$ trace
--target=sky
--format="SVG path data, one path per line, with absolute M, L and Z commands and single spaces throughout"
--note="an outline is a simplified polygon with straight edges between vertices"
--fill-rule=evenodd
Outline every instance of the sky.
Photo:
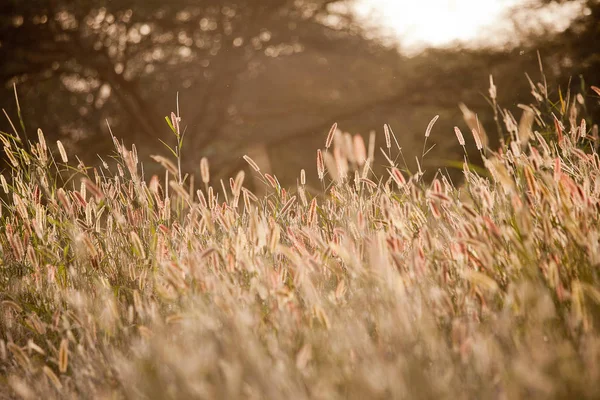
M 522 2 L 522 0 L 358 0 L 357 11 L 362 15 L 371 17 L 371 21 L 381 26 L 388 28 L 400 36 L 405 50 L 417 49 L 424 45 L 441 46 L 449 44 L 455 41 L 470 41 L 493 30 L 497 30 L 504 33 L 496 35 L 496 39 L 502 39 L 502 36 L 506 37 L 509 27 L 506 16 L 512 6 Z M 495 36 L 490 34 L 487 40 Z

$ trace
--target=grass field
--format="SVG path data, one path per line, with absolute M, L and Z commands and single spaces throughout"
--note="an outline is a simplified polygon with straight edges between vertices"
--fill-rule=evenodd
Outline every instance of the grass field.
M 166 169 L 163 177 L 144 177 L 135 147 L 127 148 L 115 138 L 114 167 L 87 168 L 38 131 L 39 140 L 29 144 L 19 138 L 17 131 L 0 135 L 9 164 L 0 181 L 3 197 L 0 221 L 0 398 L 299 399 L 430 399 L 598 398 L 600 394 L 600 156 L 595 152 L 599 129 L 583 119 L 586 101 L 598 101 L 595 91 L 550 100 L 544 85 L 531 86 L 538 98 L 520 122 L 498 107 L 498 122 L 507 140 L 497 152 L 486 147 L 485 132 L 470 120 L 474 134 L 454 131 L 460 144 L 476 143 L 485 168 L 475 168 L 465 156 L 463 183 L 452 184 L 441 171 L 432 182 L 424 182 L 421 171 L 407 171 L 391 131 L 385 127 L 386 149 L 374 149 L 357 137 L 324 132 L 324 147 L 298 177 L 298 187 L 284 189 L 248 157 L 249 171 L 266 186 L 267 196 L 259 199 L 243 186 L 251 177 L 241 172 L 229 182 L 211 182 L 208 163 L 200 160 L 201 182 L 192 185 L 179 168 L 178 158 L 182 150 L 178 117 L 168 118 L 176 141 L 171 158 L 154 157 Z M 320 178 L 321 192 L 309 191 L 304 184 L 307 175 Z M 387 175 L 374 177 L 370 166 L 387 164 Z

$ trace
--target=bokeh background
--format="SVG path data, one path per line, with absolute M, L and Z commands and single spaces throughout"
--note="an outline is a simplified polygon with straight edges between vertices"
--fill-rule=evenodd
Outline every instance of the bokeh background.
M 33 139 L 40 127 L 49 140 L 61 140 L 71 154 L 92 165 L 101 162 L 96 154 L 110 155 L 113 147 L 108 128 L 128 145 L 136 144 L 147 178 L 161 169 L 148 156 L 152 154 L 169 155 L 161 140 L 173 145 L 175 140 L 164 117 L 179 111 L 185 136 L 182 159 L 184 171 L 197 175 L 201 157 L 209 158 L 213 179 L 229 176 L 245 166 L 242 156 L 249 153 L 263 168 L 276 174 L 283 185 L 295 184 L 300 168 L 306 168 L 310 182 L 316 180 L 315 149 L 322 147 L 329 128 L 336 121 L 341 131 L 362 135 L 367 142 L 371 131 L 377 132 L 378 147 L 383 143 L 383 123 L 391 125 L 410 168 L 416 168 L 415 156 L 421 156 L 424 130 L 434 115 L 440 115 L 429 142 L 435 146 L 422 165 L 428 171 L 454 168 L 452 162 L 463 158 L 452 129 L 456 125 L 468 132 L 458 103 L 464 103 L 475 113 L 490 135 L 492 148 L 498 140 L 488 89 L 493 74 L 500 105 L 520 116 L 519 104 L 533 101 L 528 75 L 534 83 L 541 79 L 540 62 L 551 86 L 565 95 L 572 89 L 593 97 L 588 86 L 600 84 L 600 0 L 419 0 L 159 0 L 1 0 L 0 5 L 0 83 L 1 131 L 13 132 L 7 114 L 23 137 Z M 597 120 L 598 109 L 589 109 L 590 114 Z M 475 153 L 474 143 L 466 149 Z M 17 88 L 19 107 L 14 99 Z

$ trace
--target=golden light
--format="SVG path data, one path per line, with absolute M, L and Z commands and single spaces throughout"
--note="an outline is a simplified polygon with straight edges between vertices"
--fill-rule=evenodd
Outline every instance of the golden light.
M 356 7 L 358 14 L 369 19 L 370 23 L 390 31 L 399 37 L 404 49 L 410 52 L 425 46 L 442 46 L 457 42 L 471 42 L 479 38 L 487 44 L 504 44 L 511 41 L 511 36 L 514 31 L 509 16 L 512 7 L 524 3 L 525 0 L 357 0 Z M 583 5 L 573 1 L 562 6 L 555 5 L 538 14 L 539 22 L 548 24 L 558 30 L 566 28 L 571 18 L 582 12 Z M 527 24 L 527 21 L 518 21 L 518 25 Z
M 444 45 L 457 41 L 468 41 L 474 39 L 484 30 L 499 24 L 509 7 L 516 4 L 519 0 L 372 0 L 360 0 L 357 6 L 359 14 L 370 15 L 372 19 L 391 29 L 400 36 L 403 44 L 408 48 L 429 45 L 437 46 Z

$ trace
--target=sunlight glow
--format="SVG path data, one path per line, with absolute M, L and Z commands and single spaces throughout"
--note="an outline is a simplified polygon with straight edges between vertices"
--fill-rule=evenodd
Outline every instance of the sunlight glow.
M 565 30 L 574 18 L 589 11 L 583 1 L 574 1 L 561 4 L 553 3 L 537 13 L 535 18 L 531 18 L 531 14 L 515 12 L 515 7 L 532 0 L 356 0 L 355 9 L 358 15 L 365 18 L 366 24 L 376 27 L 392 38 L 399 37 L 403 50 L 408 53 L 417 52 L 425 46 L 446 46 L 458 42 L 471 45 L 484 43 L 489 46 L 500 46 L 518 42 L 517 31 L 542 32 L 546 29 L 557 31 Z
M 516 4 L 519 0 L 390 0 L 360 0 L 357 6 L 359 14 L 372 17 L 372 19 L 391 29 L 401 37 L 404 45 L 409 48 L 424 45 L 442 46 L 457 41 L 468 41 L 477 37 L 486 28 L 499 24 L 509 7 Z

